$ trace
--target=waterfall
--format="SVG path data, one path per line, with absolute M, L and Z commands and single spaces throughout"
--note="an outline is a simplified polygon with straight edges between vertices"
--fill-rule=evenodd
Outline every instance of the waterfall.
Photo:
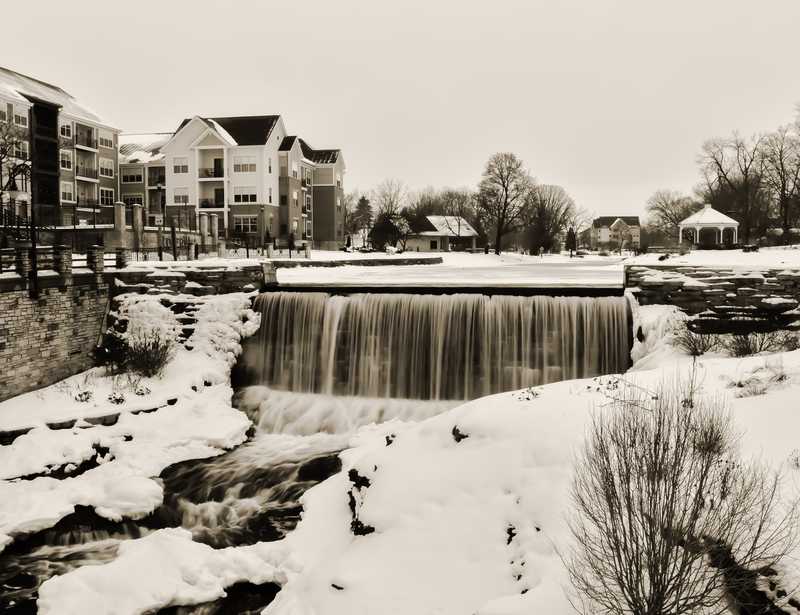
M 248 349 L 245 361 L 256 382 L 278 390 L 380 398 L 435 399 L 459 400 L 556 381 L 624 371 L 629 366 L 630 335 L 627 301 L 623 298 L 487 296 L 476 294 L 434 295 L 396 294 L 360 294 L 336 297 L 325 293 L 276 292 L 259 294 L 254 307 L 262 314 L 260 330 Z

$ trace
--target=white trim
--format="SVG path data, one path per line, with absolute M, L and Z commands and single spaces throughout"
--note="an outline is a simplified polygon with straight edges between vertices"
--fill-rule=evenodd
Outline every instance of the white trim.
M 98 177 L 108 178 L 113 179 L 115 176 L 115 167 L 114 160 L 109 158 L 99 157 L 98 164 Z M 109 168 L 110 163 L 110 169 L 111 175 L 103 173 L 104 167 L 107 171 Z M 104 166 L 104 162 L 109 163 Z
M 67 171 L 74 171 L 74 158 L 72 149 L 61 148 L 59 150 L 59 169 Z M 69 167 L 63 166 L 62 161 L 62 154 L 67 153 L 69 160 Z
M 62 180 L 61 179 L 59 187 L 59 191 L 61 202 L 74 203 L 76 200 L 76 192 L 74 182 Z M 64 197 L 64 186 L 69 186 L 69 192 L 72 198 L 70 199 Z
M 112 188 L 99 187 L 98 200 L 99 205 L 113 205 L 115 201 L 115 190 Z M 104 190 L 106 193 L 110 192 L 111 196 L 110 203 L 103 203 L 103 196 Z

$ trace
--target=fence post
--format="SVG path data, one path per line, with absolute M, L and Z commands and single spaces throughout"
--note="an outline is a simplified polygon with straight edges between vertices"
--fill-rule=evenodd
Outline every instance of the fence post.
M 21 242 L 15 246 L 15 269 L 17 274 L 27 283 L 31 269 L 31 245 L 27 242 Z
M 117 269 L 123 269 L 127 266 L 128 262 L 129 254 L 127 249 L 123 247 L 118 247 L 115 251 L 115 265 Z
M 72 277 L 72 250 L 70 246 L 64 245 L 55 245 L 53 248 L 53 266 L 55 271 L 61 276 L 64 281 L 65 285 L 70 285 Z
M 104 270 L 104 248 L 98 245 L 95 245 L 87 247 L 87 267 L 94 272 L 96 283 L 101 284 Z

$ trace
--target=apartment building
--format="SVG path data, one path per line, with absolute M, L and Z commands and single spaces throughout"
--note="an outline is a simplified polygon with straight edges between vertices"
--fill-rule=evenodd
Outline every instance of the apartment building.
M 249 238 L 258 244 L 272 237 L 287 242 L 292 235 L 297 243 L 308 241 L 319 247 L 338 247 L 343 241 L 342 183 L 345 167 L 340 150 L 316 150 L 297 137 L 288 136 L 282 116 L 276 115 L 231 117 L 193 117 L 184 120 L 173 134 L 167 135 L 122 135 L 122 179 L 120 187 L 123 200 L 143 203 L 152 223 L 162 214 L 166 223 L 183 224 L 201 212 L 217 213 L 220 236 Z M 162 197 L 160 210 L 153 204 L 157 202 L 156 194 Z
M 165 157 L 160 148 L 172 138 L 173 133 L 155 133 L 153 134 L 122 134 L 119 139 L 119 154 L 120 200 L 129 206 L 140 203 L 144 208 L 144 219 L 147 225 L 160 226 L 167 223 L 165 219 L 166 197 L 166 164 Z M 180 226 L 181 218 L 175 222 Z
M 64 90 L 59 87 L 0 66 L 0 102 L 4 106 L 6 121 L 11 121 L 21 130 L 27 130 L 28 145 L 19 152 L 29 157 L 31 169 L 29 185 L 18 200 L 36 204 L 39 220 L 46 224 L 73 224 L 94 217 L 103 206 L 112 207 L 118 196 L 118 130 Z
M 607 248 L 616 249 L 620 247 L 633 248 L 640 247 L 641 228 L 638 216 L 602 216 L 594 219 L 589 231 L 589 243 L 593 249 Z

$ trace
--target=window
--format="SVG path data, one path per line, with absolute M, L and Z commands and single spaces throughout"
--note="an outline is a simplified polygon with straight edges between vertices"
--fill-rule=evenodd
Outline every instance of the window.
M 174 157 L 173 160 L 173 173 L 177 174 L 188 173 L 188 158 L 184 157 Z
M 123 168 L 121 171 L 122 179 L 122 183 L 143 183 L 143 171 L 141 167 L 134 167 L 130 168 Z
M 27 115 L 22 115 L 15 112 L 14 117 L 14 123 L 18 126 L 23 127 L 27 127 L 28 123 L 28 119 Z
M 287 205 L 287 196 L 285 195 L 280 195 L 280 205 L 285 206 Z
M 298 178 L 298 169 L 297 164 L 298 163 L 294 162 L 292 164 L 292 177 L 297 178 Z
M 5 109 L 0 109 L 0 121 L 6 121 L 7 119 L 7 115 Z
M 114 160 L 105 158 L 100 158 L 99 165 L 99 175 L 103 177 L 114 178 Z
M 72 152 L 69 150 L 60 150 L 60 168 L 66 170 L 71 170 L 73 167 L 73 163 Z
M 114 189 L 100 188 L 100 205 L 114 205 Z
M 67 139 L 72 139 L 72 127 L 71 123 L 60 124 L 60 135 Z
M 272 204 L 273 200 L 272 191 L 272 187 L 269 187 L 268 192 L 268 203 L 271 204 Z
M 257 199 L 256 187 L 234 187 L 234 203 L 255 203 Z
M 73 186 L 72 182 L 67 182 L 61 181 L 61 201 L 75 202 Z
M 135 204 L 143 205 L 143 195 L 139 194 L 128 194 L 122 196 L 122 201 L 128 206 Z
M 14 144 L 14 156 L 19 159 L 26 160 L 29 158 L 29 145 L 27 141 L 16 140 Z
M 306 195 L 305 199 L 305 203 L 306 211 L 309 212 L 311 211 L 312 203 L 312 199 L 310 195 Z
M 234 172 L 239 173 L 249 173 L 256 172 L 256 166 L 255 157 L 250 156 L 248 157 L 234 157 Z
M 113 137 L 111 133 L 104 131 L 100 131 L 98 137 L 98 142 L 101 147 L 112 149 L 114 148 Z
M 431 240 L 430 243 L 430 249 L 433 250 L 437 250 L 437 241 L 435 240 Z
M 258 216 L 250 216 L 234 215 L 234 232 L 239 233 L 258 233 Z
M 293 191 L 293 203 L 296 208 L 298 205 L 298 195 L 297 191 Z
M 173 204 L 188 204 L 188 188 L 173 188 Z
M 268 159 L 268 173 L 272 174 L 272 160 L 270 156 Z

